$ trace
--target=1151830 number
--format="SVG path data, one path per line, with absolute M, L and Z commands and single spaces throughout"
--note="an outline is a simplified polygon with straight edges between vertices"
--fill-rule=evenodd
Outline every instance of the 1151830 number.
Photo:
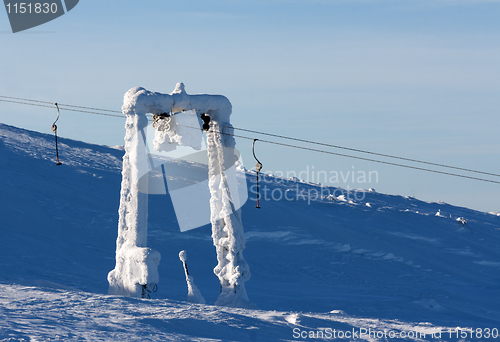
M 14 13 L 17 14 L 29 14 L 33 13 L 38 14 L 42 13 L 44 14 L 53 13 L 57 13 L 58 8 L 56 3 L 36 3 L 34 4 L 30 3 L 7 3 L 6 6 L 8 14 Z

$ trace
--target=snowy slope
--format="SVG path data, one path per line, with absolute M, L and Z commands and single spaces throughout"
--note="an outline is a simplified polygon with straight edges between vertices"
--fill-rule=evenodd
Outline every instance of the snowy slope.
M 267 177 L 263 183 L 269 194 L 286 194 L 290 200 L 264 201 L 259 211 L 251 200 L 243 208 L 243 222 L 247 244 L 244 253 L 253 277 L 246 283 L 249 298 L 260 310 L 229 309 L 213 306 L 219 292 L 219 283 L 212 269 L 217 263 L 209 226 L 181 233 L 168 195 L 149 195 L 149 245 L 161 253 L 159 290 L 148 300 L 108 296 L 106 275 L 113 268 L 118 215 L 122 150 L 60 138 L 61 166 L 55 166 L 53 137 L 0 124 L 0 340 L 188 340 L 219 340 L 250 341 L 303 340 L 293 333 L 328 328 L 346 331 L 366 329 L 402 332 L 417 330 L 427 335 L 419 340 L 440 340 L 429 336 L 434 331 L 455 327 L 500 328 L 500 216 L 440 203 L 429 203 L 410 198 L 365 191 L 350 203 L 337 197 L 345 190 L 328 188 L 338 199 L 306 199 L 308 192 L 321 191 L 318 185 Z M 180 250 L 187 250 L 189 271 L 209 305 L 197 305 L 185 302 L 187 291 L 183 268 L 178 256 Z M 351 340 L 401 340 L 396 338 L 364 336 Z M 248 172 L 249 187 L 255 182 L 254 173 Z M 459 223 L 456 218 L 465 218 L 466 224 Z

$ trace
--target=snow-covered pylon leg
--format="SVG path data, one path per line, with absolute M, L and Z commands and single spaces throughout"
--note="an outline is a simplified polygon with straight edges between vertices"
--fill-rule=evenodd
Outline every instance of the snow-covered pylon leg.
M 147 296 L 146 290 L 153 290 L 159 281 L 158 266 L 160 259 L 160 253 L 147 247 L 148 194 L 140 191 L 139 179 L 142 187 L 147 189 L 147 177 L 142 177 L 149 169 L 145 144 L 145 133 L 148 123 L 145 113 L 137 113 L 132 110 L 127 110 L 124 105 L 124 112 L 127 116 L 125 143 L 125 154 L 123 158 L 123 165 L 118 230 L 118 236 L 116 246 L 116 266 L 108 275 L 109 288 L 108 293 L 112 295 L 121 295 L 135 297 Z
M 207 148 L 209 163 L 209 185 L 211 196 L 210 204 L 211 208 L 212 238 L 216 248 L 218 263 L 214 270 L 220 281 L 221 287 L 221 292 L 215 304 L 223 306 L 250 308 L 255 307 L 248 299 L 244 283 L 251 277 L 248 265 L 244 259 L 243 254 L 245 243 L 243 228 L 241 221 L 241 210 L 235 210 L 230 184 L 232 180 L 227 166 L 233 164 L 236 157 L 232 152 L 234 147 L 234 140 L 231 136 L 225 139 L 219 123 L 213 120 L 210 130 L 207 134 Z

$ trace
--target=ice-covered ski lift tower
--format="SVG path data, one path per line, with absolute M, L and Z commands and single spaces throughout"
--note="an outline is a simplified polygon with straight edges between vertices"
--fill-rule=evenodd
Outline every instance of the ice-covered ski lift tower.
M 226 97 L 219 95 L 189 95 L 185 92 L 184 84 L 178 83 L 171 95 L 151 92 L 139 87 L 129 90 L 124 97 L 123 113 L 127 115 L 120 204 L 115 269 L 108 274 L 109 294 L 137 297 L 144 296 L 144 291 L 152 289 L 159 281 L 158 268 L 160 253 L 147 247 L 148 195 L 141 192 L 138 185 L 141 176 L 148 172 L 148 157 L 145 146 L 148 121 L 146 114 L 151 113 L 155 115 L 185 111 L 195 111 L 197 116 L 208 114 L 210 118 L 210 129 L 207 133 L 207 145 L 210 198 L 210 215 L 213 242 L 216 248 L 218 263 L 214 270 L 220 281 L 221 292 L 215 304 L 228 306 L 245 307 L 251 306 L 248 300 L 244 284 L 250 277 L 249 268 L 242 255 L 245 244 L 240 212 L 233 204 L 225 166 L 230 158 L 237 158 L 226 151 L 234 151 L 235 143 L 230 118 L 232 107 L 230 102 Z M 162 145 L 161 139 L 171 139 L 172 135 L 157 131 L 155 137 L 155 149 Z

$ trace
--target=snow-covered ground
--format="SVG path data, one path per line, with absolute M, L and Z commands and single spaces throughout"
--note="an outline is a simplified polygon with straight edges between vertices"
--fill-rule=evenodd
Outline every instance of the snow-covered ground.
M 244 341 L 315 340 L 321 330 L 325 339 L 333 340 L 342 331 L 343 340 L 396 341 L 400 340 L 453 341 L 495 340 L 500 328 L 500 216 L 438 203 L 427 203 L 414 198 L 380 194 L 374 191 L 347 192 L 336 188 L 322 189 L 317 185 L 266 176 L 261 185 L 264 199 L 259 210 L 251 200 L 243 207 L 243 224 L 247 241 L 244 253 L 253 276 L 246 284 L 249 299 L 260 309 L 248 310 L 213 306 L 221 289 L 212 269 L 218 264 L 209 226 L 181 233 L 169 197 L 164 195 L 150 195 L 148 245 L 161 253 L 159 289 L 150 300 L 108 296 L 107 273 L 113 269 L 120 193 L 122 149 L 96 145 L 60 138 L 60 166 L 56 166 L 53 136 L 0 125 L 0 341 L 102 341 L 202 341 L 207 340 Z M 179 256 L 181 250 L 187 250 L 189 272 L 208 304 L 194 304 L 187 301 L 186 277 Z M 255 173 L 247 172 L 249 188 L 255 183 Z M 456 327 L 483 330 L 461 331 Z M 315 193 L 322 190 L 324 197 Z

